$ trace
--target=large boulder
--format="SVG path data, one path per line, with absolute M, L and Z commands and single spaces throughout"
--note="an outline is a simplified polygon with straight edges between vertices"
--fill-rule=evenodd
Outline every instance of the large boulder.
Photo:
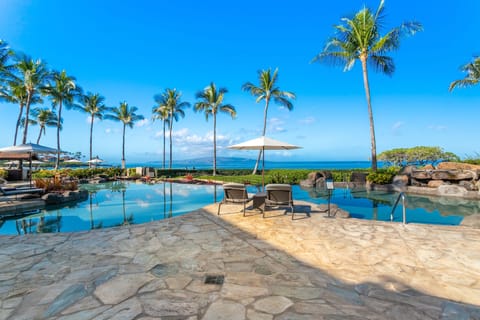
M 409 176 L 405 174 L 401 174 L 403 175 L 397 175 L 393 177 L 392 184 L 396 186 L 403 187 L 408 185 L 409 183 Z
M 445 183 L 444 182 L 443 180 L 430 180 L 427 185 L 430 188 L 437 188 Z
M 437 191 L 440 196 L 451 196 L 462 197 L 466 196 L 468 192 L 466 188 L 458 185 L 449 185 L 443 184 L 438 187 Z
M 436 180 L 470 180 L 475 179 L 476 175 L 473 171 L 469 170 L 470 171 L 456 170 L 436 170 L 431 173 L 431 179 Z
M 86 190 L 77 190 L 75 191 L 70 191 L 60 192 L 48 193 L 42 196 L 42 198 L 45 202 L 47 205 L 67 203 L 68 202 L 80 201 L 84 201 L 88 199 L 88 191 Z
M 307 188 L 311 188 L 319 186 L 322 186 L 325 182 L 326 179 L 332 179 L 332 175 L 331 172 L 327 171 L 316 171 L 308 174 L 307 179 L 300 181 L 300 185 L 303 187 Z
M 455 162 L 442 162 L 437 165 L 437 169 L 448 170 L 480 170 L 480 165 L 476 165 L 472 164 Z

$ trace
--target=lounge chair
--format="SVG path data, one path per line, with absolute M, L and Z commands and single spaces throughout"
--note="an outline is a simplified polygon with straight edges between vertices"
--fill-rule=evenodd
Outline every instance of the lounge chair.
M 253 200 L 253 196 L 249 198 L 245 185 L 236 183 L 229 183 L 223 185 L 224 192 L 224 196 L 223 200 L 219 203 L 218 210 L 217 214 L 220 215 L 220 210 L 222 205 L 230 203 L 231 204 L 243 204 L 244 208 L 243 211 L 245 216 L 246 207 L 246 203 Z
M 267 184 L 265 188 L 266 192 L 265 209 L 263 213 L 263 217 L 265 217 L 265 212 L 268 207 L 289 206 L 291 210 L 292 214 L 292 221 L 294 217 L 294 206 L 292 194 L 292 189 L 291 185 L 287 184 Z
M 26 188 L 4 187 L 0 187 L 0 196 L 11 196 L 15 195 L 16 196 L 26 194 L 39 194 L 44 193 L 44 189 L 40 188 Z

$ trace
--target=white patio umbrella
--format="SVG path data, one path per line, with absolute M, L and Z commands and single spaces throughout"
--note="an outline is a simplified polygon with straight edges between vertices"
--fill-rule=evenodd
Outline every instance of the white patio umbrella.
M 45 154 L 56 153 L 57 149 L 37 144 L 31 143 L 26 143 L 28 144 L 24 144 L 13 146 L 8 147 L 0 148 L 0 153 L 27 153 L 29 154 L 30 170 L 30 174 L 32 170 L 32 158 L 33 154 L 41 154 L 39 153 Z M 31 187 L 31 173 L 29 178 L 30 184 Z
M 301 147 L 290 144 L 269 138 L 265 136 L 261 136 L 261 137 L 254 139 L 238 144 L 227 147 L 231 149 L 244 150 L 262 150 L 262 189 L 264 186 L 264 158 L 265 150 L 286 150 L 297 149 L 301 148 Z

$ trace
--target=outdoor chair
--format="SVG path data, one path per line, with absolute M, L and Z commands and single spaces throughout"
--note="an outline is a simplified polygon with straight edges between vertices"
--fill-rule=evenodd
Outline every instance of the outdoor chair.
M 220 215 L 220 209 L 223 204 L 243 204 L 243 212 L 245 217 L 246 203 L 253 200 L 253 196 L 249 198 L 245 185 L 236 183 L 228 183 L 223 185 L 224 192 L 224 196 L 223 200 L 219 203 L 218 210 L 217 214 Z
M 268 207 L 289 206 L 291 210 L 292 214 L 292 221 L 294 217 L 294 206 L 292 194 L 292 189 L 291 185 L 287 184 L 267 184 L 265 188 L 266 192 L 265 209 L 263 213 L 263 217 L 265 217 L 265 212 Z
M 44 192 L 44 189 L 40 188 L 19 188 L 11 187 L 13 188 L 7 187 L 0 187 L 0 196 L 11 196 L 15 195 L 15 196 L 27 194 L 40 194 Z

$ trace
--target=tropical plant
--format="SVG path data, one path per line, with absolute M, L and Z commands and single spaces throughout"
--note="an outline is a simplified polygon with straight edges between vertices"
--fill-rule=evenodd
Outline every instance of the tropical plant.
M 1 100 L 11 103 L 18 104 L 19 108 L 19 112 L 17 118 L 14 136 L 13 145 L 17 145 L 18 134 L 20 127 L 24 127 L 24 123 L 25 119 L 23 116 L 24 109 L 27 101 L 27 92 L 22 80 L 17 77 L 12 77 L 7 81 L 6 85 L 1 88 L 0 92 L 0 96 Z M 43 101 L 38 93 L 35 93 L 31 98 L 31 105 L 44 102 Z
M 76 109 L 89 114 L 90 116 L 90 139 L 89 160 L 92 160 L 93 130 L 93 127 L 95 118 L 102 120 L 104 116 L 105 112 L 110 109 L 104 105 L 105 98 L 98 93 L 93 94 L 89 92 L 85 95 L 81 95 L 79 101 L 80 99 L 80 104 L 74 106 Z
M 271 69 L 258 71 L 258 75 L 259 85 L 257 86 L 250 82 L 243 83 L 242 89 L 256 97 L 256 101 L 257 103 L 265 99 L 264 115 L 263 136 L 266 134 L 267 118 L 268 109 L 271 99 L 281 106 L 285 107 L 289 110 L 293 110 L 293 103 L 289 100 L 297 98 L 294 93 L 287 91 L 283 91 L 277 86 L 278 76 L 278 68 L 276 68 L 272 75 Z M 262 150 L 260 150 L 252 175 L 256 173 L 260 159 L 262 154 Z
M 410 148 L 396 148 L 391 150 L 387 150 L 379 154 L 378 159 L 385 162 L 387 165 L 396 166 L 418 165 L 423 166 L 429 164 L 435 164 L 444 161 L 458 161 L 460 160 L 458 156 L 451 152 L 445 152 L 442 148 L 438 147 L 417 146 Z
M 34 97 L 44 90 L 45 85 L 50 75 L 50 74 L 45 63 L 40 60 L 35 60 L 25 55 L 16 56 L 15 70 L 17 75 L 13 76 L 12 83 L 21 84 L 18 92 L 18 96 L 22 97 L 20 103 L 25 103 L 25 114 L 24 129 L 22 142 L 24 145 L 27 141 L 30 110 L 31 104 L 35 102 Z
M 155 96 L 155 100 L 158 104 L 157 108 L 165 108 L 168 112 L 169 135 L 170 149 L 170 156 L 169 169 L 172 169 L 172 161 L 173 157 L 172 148 L 172 140 L 173 122 L 178 121 L 180 117 L 184 118 L 185 114 L 184 109 L 190 106 L 190 103 L 181 101 L 181 93 L 175 89 L 167 89 L 161 94 Z
M 75 81 L 76 81 L 75 77 L 68 76 L 64 70 L 60 72 L 53 72 L 52 77 L 53 83 L 49 83 L 45 89 L 46 94 L 51 98 L 53 108 L 58 108 L 57 137 L 57 155 L 55 165 L 55 169 L 58 169 L 59 165 L 61 149 L 60 142 L 60 136 L 62 113 L 62 108 L 64 104 L 68 108 L 72 107 L 76 98 L 81 95 L 81 88 L 76 85 Z
M 13 55 L 13 51 L 11 50 L 6 42 L 0 39 L 0 99 L 2 96 L 1 92 L 3 91 L 4 83 L 11 78 L 11 72 L 14 66 L 9 64 L 10 57 Z
M 461 71 L 467 73 L 464 79 L 456 80 L 451 83 L 449 87 L 450 92 L 457 87 L 467 87 L 477 85 L 480 81 L 480 56 L 478 56 L 473 58 L 473 61 L 464 65 L 460 69 Z
M 143 115 L 136 114 L 139 108 L 132 106 L 131 108 L 126 101 L 120 103 L 119 107 L 109 109 L 112 113 L 105 115 L 105 119 L 109 119 L 115 121 L 123 123 L 123 128 L 122 151 L 122 169 L 125 169 L 125 135 L 126 127 L 133 128 L 135 122 L 139 121 L 144 119 Z
M 400 37 L 407 35 L 412 35 L 422 30 L 422 25 L 417 22 L 405 22 L 382 35 L 380 33 L 384 23 L 384 1 L 381 0 L 378 8 L 375 13 L 370 9 L 365 7 L 359 11 L 351 18 L 341 18 L 342 24 L 335 26 L 336 34 L 327 43 L 322 52 L 317 55 L 311 62 L 329 62 L 335 65 L 344 64 L 344 71 L 348 71 L 352 69 L 356 60 L 361 62 L 370 126 L 372 170 L 377 170 L 377 165 L 376 144 L 373 113 L 371 103 L 370 88 L 368 74 L 368 63 L 376 70 L 388 75 L 392 75 L 395 69 L 395 67 L 392 57 L 385 55 L 390 51 L 398 50 L 400 43 Z
M 165 169 L 165 153 L 166 155 L 165 146 L 165 140 L 166 136 L 165 134 L 166 130 L 166 126 L 169 125 L 169 112 L 165 105 L 162 104 L 162 96 L 160 95 L 155 95 L 154 98 L 157 105 L 152 108 L 152 112 L 153 116 L 152 117 L 153 121 L 157 120 L 158 119 L 162 121 L 163 127 L 163 154 L 162 169 Z
M 210 115 L 213 117 L 213 176 L 217 175 L 216 174 L 216 119 L 217 113 L 222 112 L 228 114 L 233 118 L 236 116 L 236 111 L 234 106 L 229 104 L 223 104 L 224 96 L 228 92 L 226 88 L 219 88 L 218 90 L 216 86 L 213 82 L 203 90 L 197 93 L 196 98 L 202 100 L 194 104 L 194 111 L 204 111 L 207 122 Z
M 57 127 L 57 123 L 58 119 L 55 112 L 47 108 L 35 108 L 31 110 L 31 115 L 29 120 L 29 124 L 34 125 L 38 125 L 40 128 L 38 137 L 36 143 L 39 144 L 41 136 L 46 134 L 46 126 L 53 127 Z

